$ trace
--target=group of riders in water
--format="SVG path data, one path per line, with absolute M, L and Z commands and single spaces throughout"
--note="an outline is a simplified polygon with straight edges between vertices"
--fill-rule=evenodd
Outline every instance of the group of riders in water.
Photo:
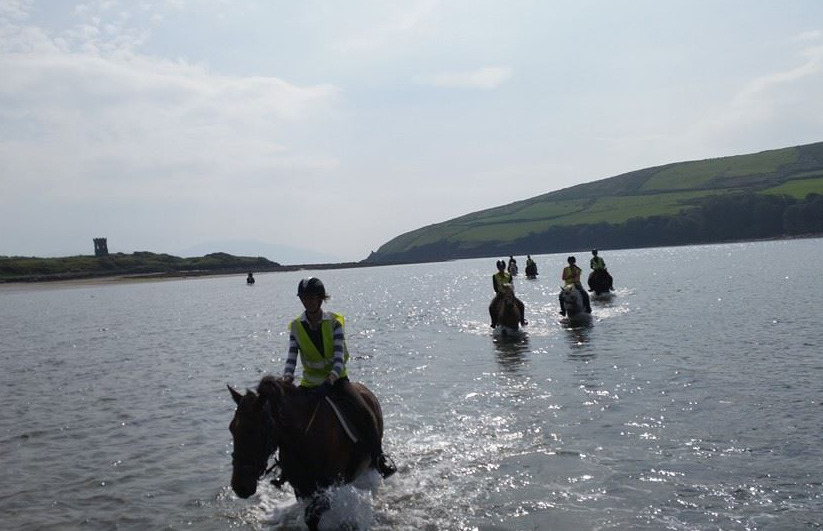
M 610 296 L 613 291 L 613 279 L 606 267 L 605 261 L 599 255 L 597 249 L 593 249 L 590 264 L 591 272 L 588 277 L 588 293 L 581 283 L 582 270 L 576 263 L 575 256 L 569 256 L 561 276 L 563 284 L 559 294 L 560 314 L 570 319 L 591 314 L 590 291 L 598 298 Z M 511 255 L 508 261 L 497 260 L 497 271 L 493 276 L 494 297 L 489 305 L 490 325 L 498 333 L 505 335 L 518 335 L 520 327 L 527 325 L 524 304 L 514 293 L 513 279 L 518 273 L 517 260 Z M 527 279 L 535 279 L 538 275 L 536 262 L 528 254 L 525 271 Z
M 255 494 L 259 480 L 271 473 L 273 485 L 280 487 L 287 483 L 292 487 L 296 497 L 305 503 L 304 519 L 310 530 L 318 529 L 323 515 L 329 508 L 328 487 L 351 482 L 370 469 L 386 479 L 397 472 L 397 466 L 382 449 L 384 427 L 381 406 L 376 396 L 363 385 L 349 380 L 347 365 L 349 358 L 342 315 L 324 310 L 321 305 L 330 298 L 322 281 L 314 276 L 299 281 L 297 295 L 304 310 L 288 324 L 289 338 L 287 359 L 281 376 L 265 375 L 255 389 L 242 393 L 228 386 L 237 408 L 229 428 L 233 439 L 231 488 L 240 498 L 247 498 Z M 492 327 L 497 331 L 517 333 L 526 324 L 524 303 L 514 294 L 513 277 L 518 275 L 517 261 L 511 255 L 508 262 L 499 259 L 493 279 L 494 298 L 489 306 Z M 564 285 L 560 292 L 560 314 L 570 317 L 591 312 L 589 296 L 580 281 L 581 273 L 574 256 L 570 256 L 562 274 Z M 592 250 L 589 290 L 596 295 L 608 294 L 613 291 L 612 278 L 596 250 Z M 526 277 L 533 280 L 538 276 L 537 263 L 528 255 L 525 269 Z M 302 367 L 302 374 L 297 386 L 294 382 L 298 359 Z M 255 284 L 253 274 L 249 271 L 246 284 Z

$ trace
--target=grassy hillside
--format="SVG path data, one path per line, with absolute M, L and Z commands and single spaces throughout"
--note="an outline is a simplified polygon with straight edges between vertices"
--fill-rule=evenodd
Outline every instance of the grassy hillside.
M 122 275 L 189 275 L 272 270 L 280 265 L 261 257 L 239 257 L 223 253 L 214 253 L 202 257 L 184 258 L 148 252 L 137 252 L 132 254 L 117 253 L 102 257 L 90 256 L 78 256 L 54 258 L 20 257 L 0 257 L 0 282 L 54 280 L 89 278 Z
M 549 193 L 526 200 L 470 214 L 403 234 L 384 244 L 367 261 L 388 263 L 401 256 L 403 261 L 415 261 L 415 249 L 425 250 L 429 260 L 433 249 L 447 246 L 455 251 L 443 259 L 483 254 L 481 249 L 493 250 L 504 249 L 507 243 L 521 241 L 556 228 L 607 225 L 616 226 L 640 219 L 673 218 L 684 215 L 719 197 L 749 194 L 768 196 L 784 196 L 800 200 L 811 194 L 823 194 L 823 142 L 814 144 L 767 151 L 753 154 L 679 163 L 644 169 Z

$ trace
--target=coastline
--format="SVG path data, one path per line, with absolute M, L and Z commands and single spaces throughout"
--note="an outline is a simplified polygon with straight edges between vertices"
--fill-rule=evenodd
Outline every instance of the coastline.
M 65 289 L 92 286 L 115 285 L 126 283 L 157 282 L 238 275 L 245 278 L 249 269 L 230 269 L 225 270 L 174 271 L 151 273 L 99 275 L 78 275 L 74 277 L 61 275 L 51 277 L 41 276 L 36 278 L 0 280 L 0 293 L 7 292 L 16 292 L 49 289 Z M 352 268 L 373 267 L 384 264 L 341 263 L 339 264 L 307 264 L 258 269 L 252 272 L 256 273 L 285 272 L 305 270 L 347 269 Z
M 92 286 L 115 285 L 127 283 L 150 282 L 154 282 L 176 280 L 184 280 L 188 278 L 184 276 L 172 277 L 166 276 L 162 277 L 148 278 L 144 276 L 122 275 L 68 279 L 52 280 L 22 281 L 0 282 L 0 293 L 9 292 L 18 292 L 53 289 L 68 289 Z

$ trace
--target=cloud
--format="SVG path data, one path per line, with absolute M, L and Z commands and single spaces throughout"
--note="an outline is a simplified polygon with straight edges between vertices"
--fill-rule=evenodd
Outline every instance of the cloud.
M 50 237 L 72 238 L 68 230 L 85 234 L 89 226 L 105 228 L 123 247 L 127 233 L 132 245 L 152 246 L 152 250 L 169 250 L 169 239 L 184 239 L 189 245 L 201 238 L 233 237 L 241 224 L 248 226 L 263 215 L 294 216 L 279 204 L 293 198 L 292 183 L 331 171 L 340 161 L 309 142 L 310 132 L 334 116 L 341 91 L 332 84 L 296 84 L 271 75 L 228 75 L 213 72 L 207 65 L 140 54 L 140 31 L 101 22 L 86 23 L 88 13 L 83 12 L 83 21 L 67 30 L 53 33 L 26 23 L 25 5 L 18 3 L 19 13 L 0 22 L 0 176 L 0 227 L 26 225 L 31 229 L 49 232 Z M 283 223 L 266 231 L 266 236 L 289 244 L 289 227 Z M 29 240 L 20 230 L 3 237 L 2 245 Z M 149 229 L 160 218 L 176 230 L 159 233 Z M 63 218 L 59 227 L 42 219 Z M 138 234 L 139 224 L 154 236 Z M 48 217 L 41 206 L 48 205 Z
M 800 33 L 794 39 L 799 42 L 803 42 L 818 41 L 823 40 L 823 30 L 813 30 Z
M 22 20 L 27 18 L 30 7 L 33 0 L 0 0 L 0 23 L 7 23 L 12 20 Z
M 35 252 L 102 234 L 122 248 L 172 251 L 210 240 L 230 240 L 249 230 L 261 241 L 326 251 L 356 259 L 405 230 L 595 178 L 665 162 L 748 151 L 818 140 L 823 118 L 820 31 L 809 31 L 810 14 L 789 16 L 775 27 L 771 8 L 753 8 L 753 24 L 728 26 L 739 14 L 730 8 L 670 10 L 643 5 L 606 11 L 522 2 L 416 0 L 400 3 L 363 0 L 352 2 L 260 2 L 256 0 L 80 0 L 0 0 L 0 252 Z M 785 38 L 781 45 L 756 39 L 764 30 Z M 685 38 L 694 27 L 701 27 L 701 39 Z M 508 184 L 501 198 L 496 175 Z M 654 25 L 631 25 L 656 16 Z
M 782 87 L 820 76 L 823 71 L 823 46 L 806 47 L 800 54 L 804 59 L 803 63 L 793 68 L 765 75 L 753 80 L 737 94 L 732 104 L 738 107 L 745 107 L 762 104 L 765 97 L 768 97 L 770 93 Z
M 420 76 L 414 79 L 417 84 L 428 85 L 436 87 L 445 88 L 480 89 L 488 90 L 497 88 L 511 78 L 512 72 L 509 67 L 486 67 L 471 71 L 441 73 L 427 76 Z
M 5 168 L 28 169 L 30 177 L 65 183 L 53 189 L 55 193 L 74 195 L 83 188 L 76 185 L 99 174 L 144 174 L 143 178 L 151 182 L 153 175 L 171 171 L 181 180 L 208 173 L 231 172 L 231 179 L 242 178 L 244 172 L 255 173 L 287 167 L 292 170 L 326 168 L 335 165 L 334 160 L 322 154 L 316 158 L 289 144 L 289 132 L 332 111 L 339 89 L 330 85 L 299 86 L 274 77 L 259 76 L 237 77 L 214 74 L 205 66 L 138 55 L 119 49 L 117 53 L 100 53 L 101 47 L 85 54 L 65 50 L 35 28 L 19 27 L 0 36 L 0 70 L 4 71 L 0 86 L 0 147 Z M 151 191 L 153 187 L 121 180 L 124 195 L 136 190 Z
M 778 63 L 763 63 L 764 68 L 771 65 L 771 71 L 755 77 L 740 85 L 737 90 L 721 96 L 714 102 L 693 110 L 691 120 L 684 123 L 680 135 L 660 142 L 678 141 L 672 152 L 686 155 L 680 158 L 668 157 L 673 160 L 695 159 L 745 153 L 819 141 L 823 123 L 823 99 L 809 96 L 813 94 L 823 94 L 823 46 L 818 46 L 821 32 L 807 32 L 803 35 L 786 40 L 794 45 L 789 48 L 789 55 L 777 59 Z
M 373 11 L 361 14 L 364 19 L 357 26 L 357 35 L 340 39 L 332 48 L 343 54 L 361 54 L 365 52 L 385 51 L 393 48 L 392 44 L 399 40 L 403 40 L 420 31 L 425 31 L 425 23 L 436 11 L 440 3 L 440 0 L 419 0 L 414 2 L 406 2 L 398 7 L 388 4 L 378 4 Z

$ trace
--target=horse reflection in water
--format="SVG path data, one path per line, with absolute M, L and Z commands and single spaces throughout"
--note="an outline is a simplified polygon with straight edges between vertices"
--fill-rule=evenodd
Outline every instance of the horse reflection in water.
M 496 352 L 497 361 L 503 371 L 513 373 L 519 372 L 525 368 L 528 361 L 527 354 L 531 351 L 528 336 L 524 332 L 521 339 L 516 341 L 509 339 L 496 339 L 494 343 Z
M 282 476 L 272 481 L 278 487 L 287 482 L 291 485 L 297 498 L 308 503 L 305 513 L 305 521 L 310 530 L 318 529 L 321 516 L 329 507 L 329 501 L 320 492 L 333 485 L 352 482 L 372 465 L 370 451 L 364 444 L 354 441 L 337 417 L 330 401 L 316 393 L 268 375 L 262 378 L 256 392 L 250 390 L 244 395 L 229 387 L 237 408 L 230 426 L 234 444 L 231 487 L 240 498 L 247 498 L 256 492 L 258 482 L 272 469 L 267 469 L 269 458 L 278 451 L 280 456 L 275 462 L 282 472 Z M 377 398 L 362 384 L 352 383 L 372 411 L 381 439 L 383 434 L 383 415 Z

